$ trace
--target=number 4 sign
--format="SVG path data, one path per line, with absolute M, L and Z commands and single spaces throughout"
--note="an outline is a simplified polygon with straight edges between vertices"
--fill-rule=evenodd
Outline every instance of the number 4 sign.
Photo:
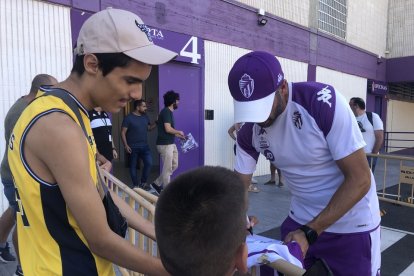
M 196 64 L 200 63 L 198 61 L 200 58 L 201 60 L 201 56 L 198 52 L 198 38 L 194 36 L 192 36 L 187 42 L 180 52 L 180 56 L 191 58 L 191 63 Z

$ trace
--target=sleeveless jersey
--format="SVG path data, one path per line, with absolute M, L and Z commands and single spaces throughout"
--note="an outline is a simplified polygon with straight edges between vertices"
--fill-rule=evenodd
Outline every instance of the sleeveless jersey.
M 112 263 L 92 253 L 83 234 L 65 202 L 57 183 L 48 183 L 37 176 L 27 163 L 24 154 L 24 145 L 25 139 L 31 127 L 39 119 L 53 112 L 60 112 L 66 114 L 79 124 L 75 114 L 61 99 L 48 94 L 47 96 L 38 96 L 24 111 L 17 122 L 9 141 L 8 157 L 16 190 L 16 197 L 19 208 L 17 215 L 17 221 L 20 259 L 25 275 L 114 275 Z M 89 137 L 88 153 L 89 159 L 89 170 L 94 183 L 97 183 L 97 174 L 95 164 L 96 147 L 94 142 L 87 111 L 75 98 Z M 40 89 L 38 95 L 48 91 L 46 87 Z M 86 137 L 84 143 L 88 143 Z

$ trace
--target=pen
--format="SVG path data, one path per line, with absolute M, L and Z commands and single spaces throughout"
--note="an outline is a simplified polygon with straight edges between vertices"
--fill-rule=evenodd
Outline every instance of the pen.
M 247 230 L 252 236 L 253 234 L 253 228 L 250 223 L 250 220 L 247 214 L 246 216 L 247 224 L 249 227 L 248 226 Z

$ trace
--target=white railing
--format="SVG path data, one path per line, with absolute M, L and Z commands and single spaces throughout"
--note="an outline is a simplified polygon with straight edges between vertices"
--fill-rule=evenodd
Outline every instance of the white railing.
M 414 158 L 403 156 L 383 154 L 377 155 L 368 154 L 368 156 L 374 157 L 378 157 L 375 174 L 377 185 L 377 193 L 379 200 L 393 203 L 410 207 L 414 207 Z
M 132 208 L 142 216 L 154 224 L 155 205 L 158 198 L 155 196 L 141 189 L 137 188 L 133 190 L 126 185 L 107 171 L 101 170 L 101 174 L 105 180 L 105 184 L 121 198 Z M 158 256 L 156 242 L 144 235 L 131 228 L 128 227 L 127 238 L 132 244 L 153 256 Z M 117 267 L 123 276 L 130 276 L 145 275 L 140 273 L 128 270 L 121 267 Z

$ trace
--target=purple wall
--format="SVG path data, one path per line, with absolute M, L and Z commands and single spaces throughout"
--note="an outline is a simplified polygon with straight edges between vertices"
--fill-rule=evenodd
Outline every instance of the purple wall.
M 414 82 L 414 55 L 409 57 L 398 58 L 388 59 L 387 62 L 387 82 Z
M 387 60 L 383 59 L 378 63 L 377 56 L 337 39 L 273 16 L 267 17 L 268 23 L 264 26 L 260 26 L 256 23 L 258 18 L 254 9 L 237 2 L 230 0 L 223 1 L 209 0 L 202 1 L 198 0 L 179 1 L 171 0 L 160 0 L 156 1 L 140 0 L 49 0 L 49 2 L 70 6 L 79 10 L 91 12 L 110 7 L 127 9 L 140 15 L 146 24 L 167 30 L 193 35 L 204 39 L 255 50 L 265 50 L 285 58 L 305 62 L 315 66 L 321 66 L 346 73 L 380 81 L 394 82 L 407 81 L 413 81 L 414 57 L 407 57 Z M 308 75 L 311 80 L 314 76 L 312 70 Z M 73 24 L 80 25 L 80 21 Z M 73 28 L 75 34 L 77 28 Z

